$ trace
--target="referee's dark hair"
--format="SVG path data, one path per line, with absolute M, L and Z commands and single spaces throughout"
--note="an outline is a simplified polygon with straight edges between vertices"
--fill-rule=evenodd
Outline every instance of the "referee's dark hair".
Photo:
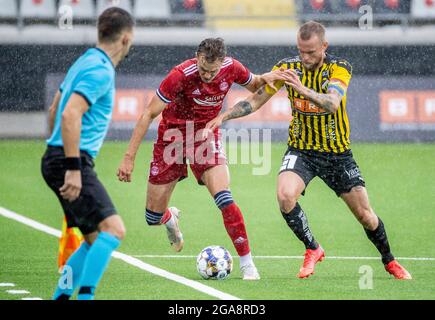
M 118 40 L 122 32 L 127 30 L 128 31 L 132 30 L 135 24 L 133 17 L 125 10 L 121 8 L 117 7 L 112 7 L 107 9 L 99 16 L 97 24 L 98 32 L 98 41 L 102 43 L 115 42 Z
M 221 38 L 208 38 L 204 40 L 203 40 L 198 47 L 197 51 L 197 55 L 203 54 L 205 58 L 208 63 L 212 63 L 216 61 L 217 60 L 223 60 L 226 56 L 226 47 L 223 39 Z

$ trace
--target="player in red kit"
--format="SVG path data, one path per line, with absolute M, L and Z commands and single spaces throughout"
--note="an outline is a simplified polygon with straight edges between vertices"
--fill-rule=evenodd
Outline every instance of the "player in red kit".
M 225 227 L 240 258 L 240 267 L 244 280 L 256 280 L 260 277 L 252 259 L 246 230 L 242 214 L 232 197 L 229 187 L 229 174 L 218 128 L 205 140 L 201 138 L 203 129 L 207 123 L 219 114 L 225 97 L 233 83 L 237 83 L 254 92 L 266 83 L 272 86 L 274 81 L 286 79 L 285 71 L 279 70 L 261 75 L 254 75 L 236 59 L 227 57 L 224 41 L 220 38 L 210 38 L 202 41 L 197 50 L 195 58 L 188 60 L 173 68 L 162 82 L 156 94 L 145 109 L 134 130 L 128 147 L 117 173 L 119 180 L 129 183 L 134 166 L 134 160 L 138 149 L 153 119 L 162 113 L 162 119 L 159 125 L 157 142 L 155 141 L 148 183 L 145 218 L 149 225 L 165 225 L 170 243 L 177 252 L 181 251 L 184 244 L 183 237 L 178 224 L 179 210 L 174 207 L 168 208 L 169 200 L 177 182 L 187 177 L 187 160 L 199 184 L 206 186 L 222 213 Z

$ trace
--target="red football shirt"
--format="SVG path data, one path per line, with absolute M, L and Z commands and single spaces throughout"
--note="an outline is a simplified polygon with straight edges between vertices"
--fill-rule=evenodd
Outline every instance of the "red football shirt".
M 238 61 L 230 57 L 226 57 L 219 72 L 211 83 L 207 83 L 203 82 L 200 77 L 198 71 L 196 58 L 188 60 L 173 68 L 160 85 L 156 93 L 168 106 L 163 110 L 160 126 L 170 127 L 184 127 L 186 121 L 193 121 L 196 129 L 204 127 L 206 123 L 216 117 L 221 110 L 224 99 L 231 86 L 235 82 L 243 86 L 247 85 L 252 80 L 252 75 L 248 68 L 247 68 Z

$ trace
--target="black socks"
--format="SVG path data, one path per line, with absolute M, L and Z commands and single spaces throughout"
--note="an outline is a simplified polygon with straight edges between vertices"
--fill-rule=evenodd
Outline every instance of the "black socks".
M 377 228 L 373 231 L 367 230 L 369 229 L 364 229 L 367 235 L 370 240 L 376 247 L 381 254 L 382 256 L 382 261 L 384 265 L 385 265 L 394 260 L 394 256 L 391 253 L 389 244 L 386 232 L 382 221 L 378 216 L 379 223 Z
M 290 228 L 295 234 L 298 238 L 300 240 L 304 243 L 306 249 L 310 249 L 314 250 L 318 248 L 319 246 L 312 234 L 310 229 L 309 229 L 307 217 L 297 202 L 296 205 L 289 213 L 281 212 L 287 224 Z

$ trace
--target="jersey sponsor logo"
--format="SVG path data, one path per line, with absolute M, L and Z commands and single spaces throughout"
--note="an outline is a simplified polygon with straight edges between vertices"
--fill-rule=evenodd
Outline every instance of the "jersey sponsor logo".
M 219 87 L 221 91 L 226 91 L 228 89 L 229 85 L 226 81 L 224 81 L 220 83 Z
M 196 89 L 191 93 L 194 95 L 201 95 L 201 93 L 199 89 L 198 88 Z
M 348 179 L 352 179 L 360 176 L 360 172 L 358 168 L 355 168 L 348 171 L 346 169 L 345 172 L 348 176 L 350 178 Z
M 225 99 L 225 94 L 220 94 L 222 95 L 214 96 L 208 96 L 204 98 L 206 99 L 193 98 L 193 99 L 195 102 L 196 103 L 203 106 L 217 106 L 221 104 L 222 104 L 224 97 Z
M 209 101 L 196 98 L 193 98 L 193 99 L 198 105 L 205 106 L 219 106 L 222 102 L 222 100 L 216 101 Z
M 303 113 L 310 114 L 327 114 L 326 110 L 322 109 L 312 102 L 307 100 L 297 98 L 293 98 L 293 105 L 296 110 Z

